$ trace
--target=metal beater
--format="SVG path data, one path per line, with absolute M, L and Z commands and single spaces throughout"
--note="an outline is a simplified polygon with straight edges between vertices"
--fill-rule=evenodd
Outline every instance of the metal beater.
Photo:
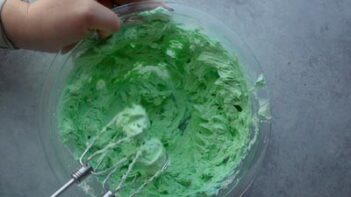
M 161 142 L 157 138 L 153 138 L 146 141 L 136 151 L 134 155 L 122 158 L 112 166 L 107 169 L 100 169 L 100 167 L 107 155 L 107 151 L 112 150 L 118 147 L 123 143 L 126 143 L 142 133 L 149 127 L 149 120 L 145 111 L 140 105 L 134 105 L 133 106 L 124 110 L 119 113 L 106 125 L 100 130 L 90 144 L 88 145 L 79 159 L 81 167 L 76 172 L 72 173 L 72 178 L 52 195 L 50 197 L 55 197 L 59 196 L 75 183 L 79 183 L 90 175 L 94 175 L 98 176 L 107 174 L 106 178 L 102 182 L 105 193 L 104 192 L 103 197 L 115 197 L 121 190 L 128 176 L 131 172 L 137 162 L 150 169 L 150 177 L 143 182 L 130 196 L 132 197 L 141 192 L 144 187 L 162 174 L 166 170 L 170 163 L 169 159 L 165 150 Z M 106 146 L 94 152 L 90 155 L 87 154 L 92 148 L 97 140 L 107 131 L 107 129 L 112 127 L 114 125 L 122 130 L 125 137 L 116 141 L 109 142 Z M 129 161 L 131 160 L 126 171 L 121 178 L 118 184 L 115 188 L 111 189 L 108 188 L 107 183 L 122 165 Z M 96 166 L 93 169 L 89 163 L 93 160 L 97 162 Z

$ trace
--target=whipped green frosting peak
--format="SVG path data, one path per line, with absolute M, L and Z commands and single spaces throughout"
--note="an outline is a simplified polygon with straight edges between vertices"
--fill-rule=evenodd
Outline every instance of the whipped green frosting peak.
M 123 158 L 128 159 L 111 178 L 110 187 L 115 187 L 128 168 L 128 164 L 139 149 L 143 152 L 125 181 L 125 185 L 120 192 L 119 196 L 129 196 L 168 160 L 170 164 L 162 174 L 142 189 L 138 196 L 208 196 L 215 195 L 228 184 L 228 176 L 232 175 L 246 153 L 249 141 L 251 114 L 248 89 L 238 61 L 218 42 L 205 35 L 202 31 L 186 29 L 180 24 L 172 21 L 172 14 L 162 9 L 158 9 L 150 12 L 144 12 L 134 17 L 132 21 L 124 25 L 121 30 L 106 41 L 91 40 L 86 42 L 87 50 L 73 59 L 75 67 L 70 76 L 62 95 L 59 110 L 59 125 L 62 142 L 69 146 L 77 159 L 93 139 L 97 139 L 90 153 L 104 148 L 107 144 L 127 136 L 132 136 L 129 141 L 107 151 L 98 169 L 108 169 Z M 98 132 L 117 115 L 115 125 L 107 128 L 105 132 L 97 138 Z M 93 168 L 99 161 L 90 161 Z M 100 175 L 99 180 L 103 180 L 104 175 Z
M 150 123 L 147 115 L 145 110 L 142 106 L 138 105 L 133 105 L 132 107 L 128 108 L 125 109 L 118 113 L 115 120 L 116 127 L 120 129 L 128 136 L 134 136 L 140 134 L 146 129 L 148 128 Z

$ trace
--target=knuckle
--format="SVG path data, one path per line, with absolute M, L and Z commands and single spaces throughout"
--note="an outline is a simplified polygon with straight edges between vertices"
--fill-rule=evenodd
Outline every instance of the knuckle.
M 92 22 L 95 16 L 95 9 L 94 4 L 90 3 L 89 3 L 85 4 L 85 5 L 81 7 L 80 16 L 80 20 L 82 20 L 86 25 L 90 25 Z

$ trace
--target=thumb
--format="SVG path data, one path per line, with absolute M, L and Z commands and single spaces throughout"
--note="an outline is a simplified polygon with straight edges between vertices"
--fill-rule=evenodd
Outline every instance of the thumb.
M 102 38 L 106 38 L 107 37 L 112 33 L 118 31 L 120 27 L 120 20 L 118 16 L 113 11 L 102 5 L 94 1 L 95 6 L 94 4 L 95 9 L 93 9 L 93 13 L 88 14 L 92 17 L 89 18 L 88 29 L 93 29 L 97 30 L 99 34 Z

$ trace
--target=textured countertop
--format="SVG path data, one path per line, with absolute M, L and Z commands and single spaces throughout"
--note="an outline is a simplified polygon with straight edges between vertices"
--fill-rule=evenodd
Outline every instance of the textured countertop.
M 205 0 L 181 1 L 206 11 L 220 19 L 238 33 L 247 43 L 261 64 L 270 85 L 273 116 L 271 143 L 262 167 L 253 185 L 244 196 L 249 197 L 326 197 L 330 196 L 343 197 L 351 197 L 351 10 L 351 0 L 345 0 L 262 0 L 258 1 L 248 0 L 223 0 L 217 1 Z M 58 184 L 51 171 L 40 143 L 38 134 L 37 111 L 40 101 L 40 92 L 52 55 L 27 51 L 16 51 L 12 52 L 0 51 L 0 197 L 35 197 L 48 196 L 57 188 Z

